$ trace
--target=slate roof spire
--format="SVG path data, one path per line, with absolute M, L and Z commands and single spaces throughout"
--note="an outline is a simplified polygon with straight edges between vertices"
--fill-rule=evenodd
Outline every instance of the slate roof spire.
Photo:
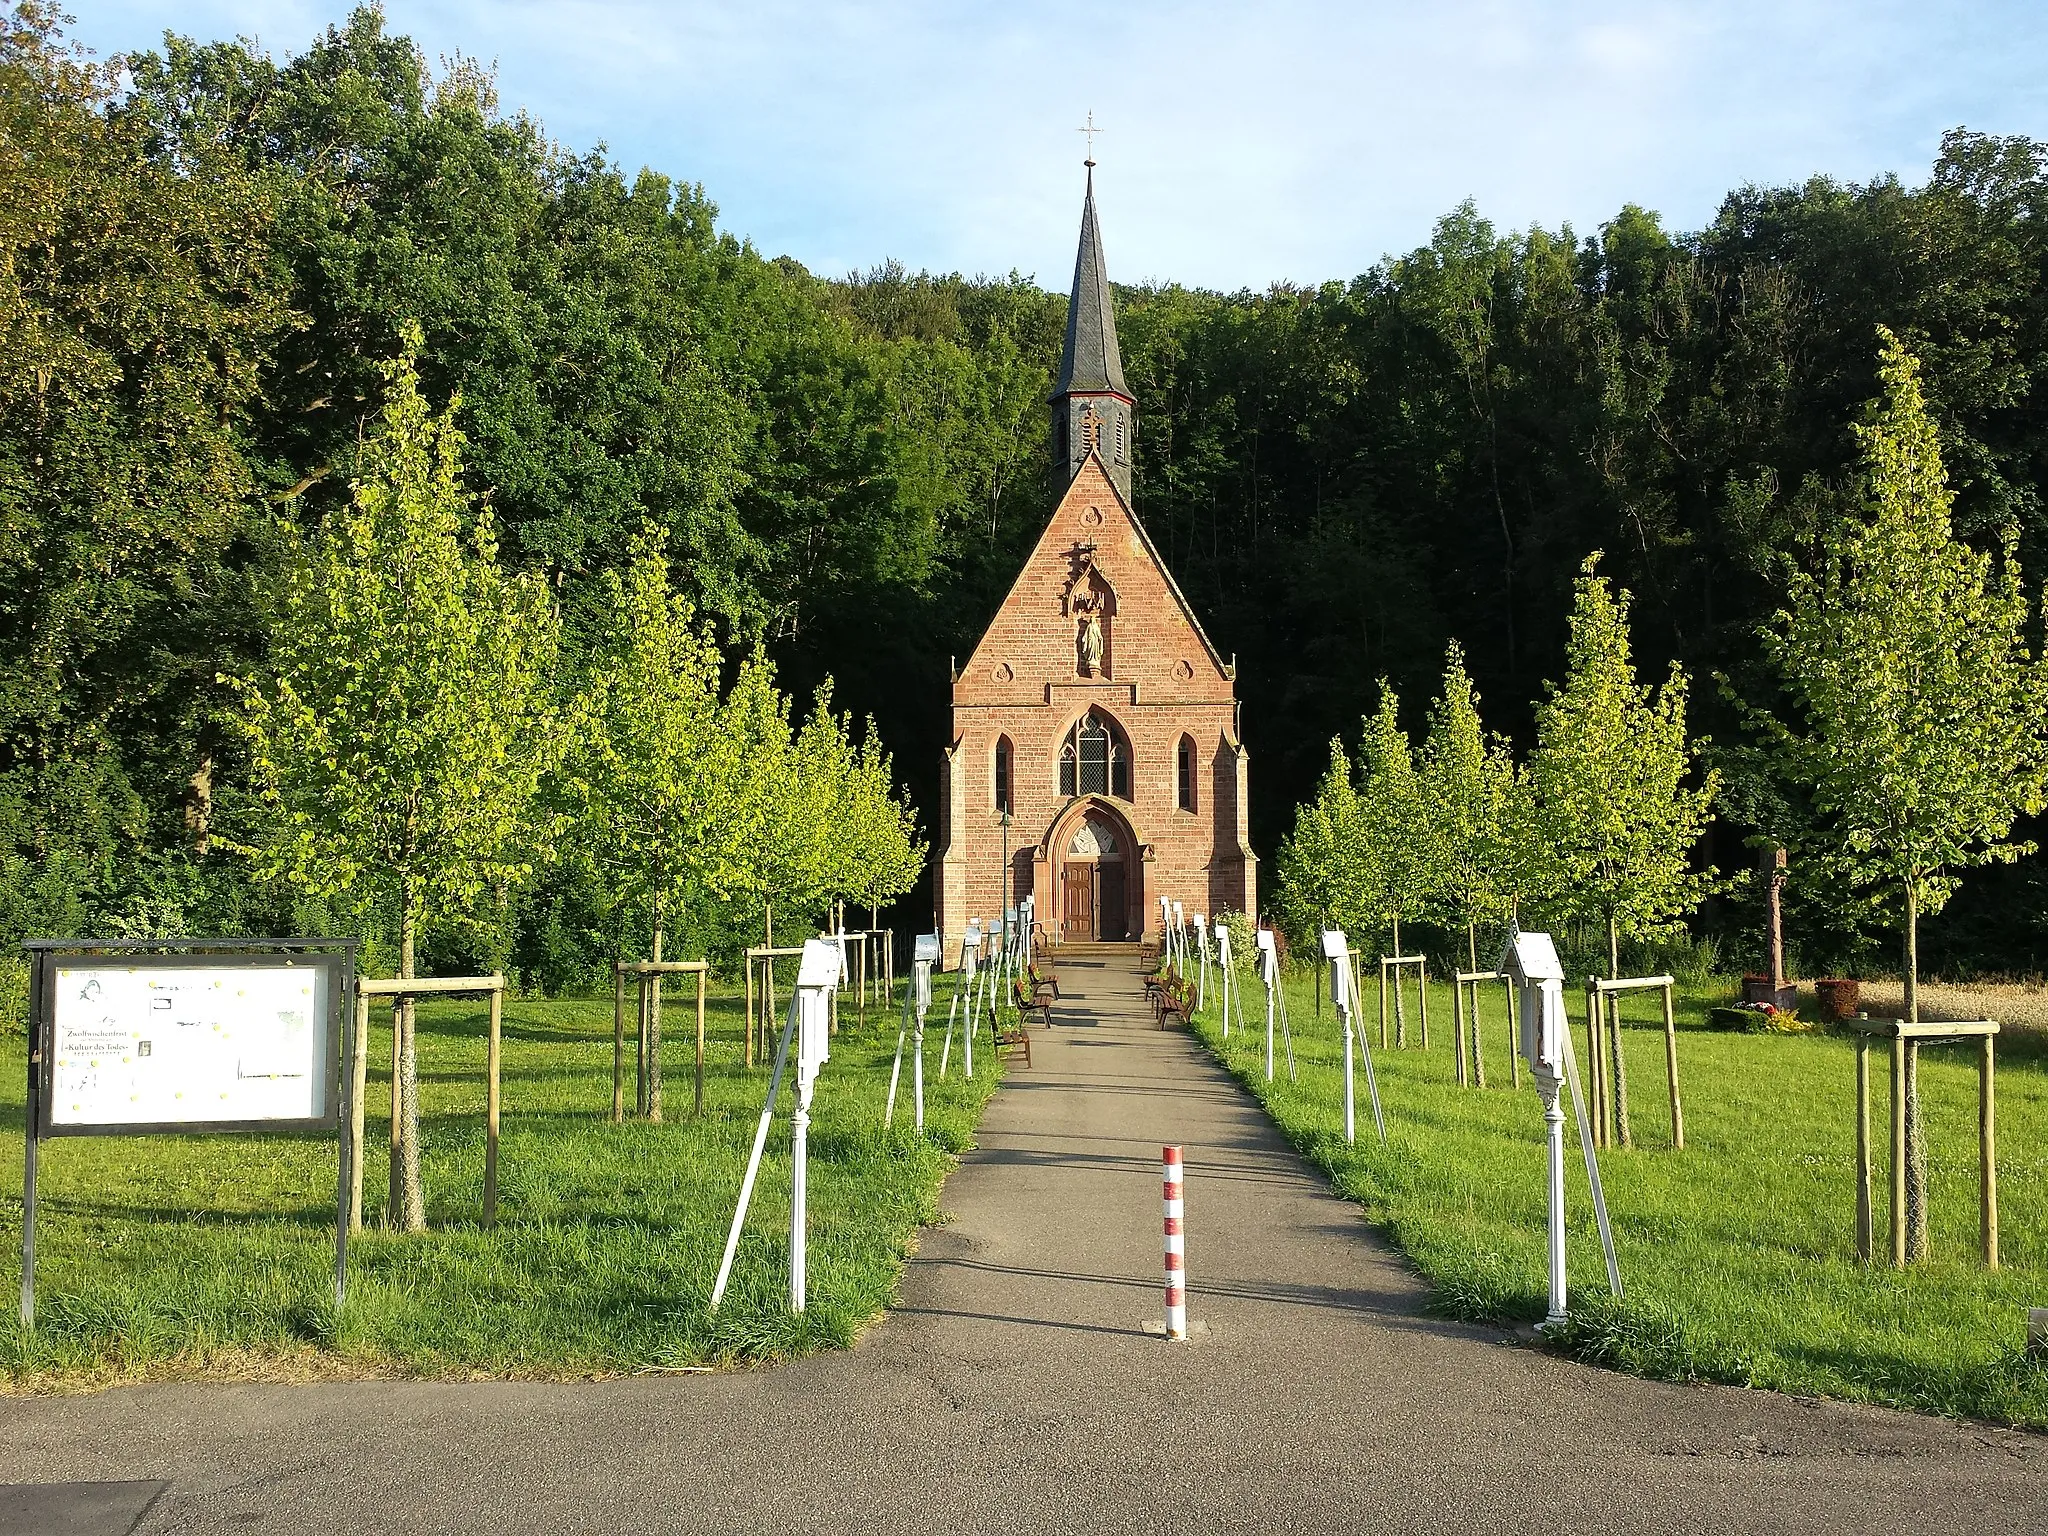
M 1109 283 L 1093 193 L 1093 159 L 1086 162 L 1088 177 L 1063 355 L 1055 397 L 1079 391 L 1111 390 L 1129 397 L 1122 369 Z
M 1055 467 L 1069 484 L 1093 449 L 1127 503 L 1132 499 L 1131 466 L 1134 454 L 1134 401 L 1124 377 L 1115 324 L 1112 292 L 1107 272 L 1092 186 L 1093 156 L 1086 160 L 1087 182 L 1065 340 L 1056 387 L 1052 396 Z

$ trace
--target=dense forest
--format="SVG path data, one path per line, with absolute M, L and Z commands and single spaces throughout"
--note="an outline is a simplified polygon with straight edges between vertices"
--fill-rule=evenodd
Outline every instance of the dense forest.
M 438 70 L 364 7 L 289 57 L 177 38 L 104 62 L 71 51 L 50 8 L 22 0 L 0 19 L 0 937 L 316 922 L 255 885 L 237 848 L 259 840 L 232 683 L 262 663 L 278 589 L 348 491 L 384 370 L 416 323 L 421 386 L 437 405 L 457 399 L 469 480 L 498 517 L 505 560 L 546 579 L 571 650 L 648 529 L 735 658 L 763 643 L 799 697 L 830 675 L 838 706 L 875 718 L 914 802 L 929 807 L 947 718 L 946 657 L 970 650 L 1051 504 L 1047 404 L 1066 308 L 1064 275 L 814 274 L 722 230 L 704 187 L 553 143 L 539 122 L 500 107 L 489 72 L 463 60 Z M 2011 523 L 2031 582 L 2048 573 L 2048 414 L 2048 144 L 1954 130 L 1922 186 L 1891 179 L 1732 191 L 1707 229 L 1681 235 L 1632 205 L 1596 231 L 1498 231 L 1468 204 L 1442 218 L 1429 245 L 1317 288 L 1223 294 L 1172 287 L 1118 289 L 1120 331 L 1139 411 L 1137 507 L 1219 648 L 1238 657 L 1258 850 L 1270 854 L 1328 763 L 1331 736 L 1355 738 L 1383 675 L 1420 709 L 1457 639 L 1491 725 L 1526 740 L 1546 681 L 1559 677 L 1574 580 L 1592 549 L 1632 604 L 1642 667 L 1686 666 L 1711 758 L 1740 767 L 1746 736 L 1733 697 L 1768 698 L 1753 637 L 1828 524 L 1854 507 L 1852 420 L 1876 389 L 1880 323 L 1919 356 L 1965 536 L 1992 541 Z M 2038 860 L 1977 874 L 1922 941 L 1935 967 L 2038 970 L 2048 963 L 2048 909 Z M 543 878 L 523 895 L 506 944 L 532 978 L 569 985 L 604 951 L 573 881 Z M 1888 959 L 1880 936 L 1795 873 L 1793 927 L 1809 965 Z M 1740 869 L 1764 803 L 1735 771 L 1705 856 Z M 1749 920 L 1740 894 L 1705 913 L 1741 958 Z M 913 893 L 902 925 L 929 920 Z

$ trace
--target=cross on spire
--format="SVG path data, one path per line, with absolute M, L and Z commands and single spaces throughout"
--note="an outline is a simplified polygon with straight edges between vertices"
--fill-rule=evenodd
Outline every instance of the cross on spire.
M 1084 135 L 1087 145 L 1087 157 L 1084 161 L 1085 165 L 1091 168 L 1097 163 L 1093 160 L 1093 137 L 1102 130 L 1092 123 L 1092 109 L 1088 112 L 1085 124 L 1076 130 Z

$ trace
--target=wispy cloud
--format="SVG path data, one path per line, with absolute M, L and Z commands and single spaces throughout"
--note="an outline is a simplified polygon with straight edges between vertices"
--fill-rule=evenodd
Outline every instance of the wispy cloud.
M 1101 121 L 1099 187 L 1114 274 L 1230 288 L 1348 276 L 1427 239 L 1433 219 L 1468 195 L 1499 225 L 1592 228 L 1629 201 L 1661 211 L 1670 227 L 1698 227 L 1739 183 L 1922 173 L 1947 126 L 2048 136 L 2048 8 L 2029 0 L 1944 5 L 1906 0 L 1578 0 L 1441 0 L 1433 5 L 1135 0 L 1115 7 L 998 7 L 957 2 L 668 4 L 637 0 L 389 0 L 390 21 L 434 56 L 458 51 L 498 62 L 502 100 L 532 110 L 558 139 L 705 184 L 731 230 L 829 273 L 895 256 L 915 266 L 993 272 L 1016 268 L 1063 287 L 1071 257 L 1084 112 Z M 293 0 L 103 0 L 79 20 L 78 36 L 104 52 L 150 43 L 165 27 L 200 36 L 253 35 L 274 51 L 294 50 L 342 12 Z

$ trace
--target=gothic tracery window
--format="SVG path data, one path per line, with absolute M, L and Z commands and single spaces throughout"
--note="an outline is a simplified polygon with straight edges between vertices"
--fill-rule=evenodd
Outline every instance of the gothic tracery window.
M 1060 786 L 1062 795 L 1069 798 L 1079 795 L 1100 794 L 1128 800 L 1131 796 L 1131 767 L 1129 743 L 1114 723 L 1094 711 L 1075 722 L 1063 743 L 1060 758 Z

